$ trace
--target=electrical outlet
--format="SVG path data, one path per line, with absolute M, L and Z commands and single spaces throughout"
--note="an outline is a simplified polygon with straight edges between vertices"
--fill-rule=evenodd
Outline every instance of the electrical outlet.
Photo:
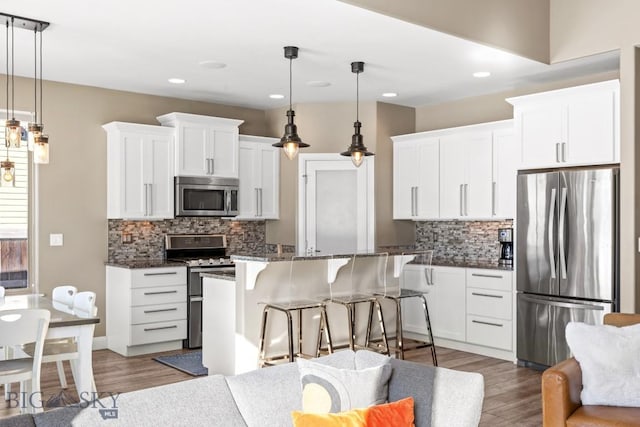
M 50 234 L 50 246 L 63 246 L 63 234 Z

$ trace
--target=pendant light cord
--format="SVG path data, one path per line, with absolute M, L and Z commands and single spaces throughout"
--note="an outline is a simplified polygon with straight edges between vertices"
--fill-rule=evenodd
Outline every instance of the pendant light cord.
M 290 106 L 289 110 L 292 110 L 292 64 L 293 58 L 289 58 L 290 60 L 290 96 L 289 98 L 290 102 Z
M 12 106 L 12 118 L 15 119 L 15 85 L 14 81 L 15 73 L 14 64 L 15 66 L 14 55 L 14 19 L 12 16 L 11 21 L 11 82 L 12 90 L 11 88 Z
M 9 121 L 9 22 L 7 19 L 6 24 L 6 98 L 7 102 L 6 111 L 6 120 Z
M 37 26 L 34 30 L 34 123 L 37 124 L 38 122 L 37 105 Z
M 39 62 L 40 68 L 40 124 L 44 123 L 43 122 L 43 76 L 42 70 L 43 56 L 42 51 L 43 37 L 42 32 L 41 30 L 40 37 L 40 45 L 39 43 L 40 51 L 40 64 Z
M 356 107 L 356 121 L 359 122 L 359 76 L 360 72 L 357 72 L 356 75 L 357 83 L 356 88 L 356 100 L 357 98 Z

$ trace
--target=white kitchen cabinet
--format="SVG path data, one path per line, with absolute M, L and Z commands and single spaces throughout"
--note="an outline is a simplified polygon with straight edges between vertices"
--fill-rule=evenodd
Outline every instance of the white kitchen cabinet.
M 465 341 L 466 316 L 465 301 L 465 269 L 461 268 L 441 267 L 429 267 L 425 273 L 425 266 L 415 265 L 406 265 L 403 271 L 401 286 L 410 289 L 428 289 L 426 295 L 433 335 L 437 338 L 443 338 L 461 341 Z M 424 333 L 424 316 L 422 306 L 417 298 L 415 301 L 403 301 L 403 319 L 404 329 L 410 332 Z M 427 282 L 426 274 L 431 279 Z
M 238 178 L 238 171 L 239 165 L 238 154 L 239 127 L 244 121 L 239 120 L 213 117 L 182 113 L 170 113 L 156 118 L 162 125 L 174 128 L 176 140 L 175 165 L 175 176 L 213 176 Z
M 437 219 L 439 215 L 439 142 L 438 138 L 425 138 L 418 134 L 393 137 L 394 145 L 393 219 L 407 219 L 420 220 Z
M 459 133 L 443 136 L 440 140 L 440 165 L 441 169 L 440 190 L 440 217 L 445 219 L 488 218 L 492 216 L 492 173 L 492 131 L 473 131 Z
M 514 114 L 516 137 L 521 150 L 520 169 L 615 163 L 619 162 L 619 80 L 608 81 L 507 99 L 514 107 Z
M 514 219 L 516 214 L 517 170 L 520 156 L 519 151 L 519 146 L 516 141 L 514 132 L 512 128 L 493 131 L 493 171 L 492 194 L 492 217 L 497 218 L 505 218 Z
M 106 266 L 106 325 L 108 348 L 124 356 L 132 356 L 163 351 L 182 349 L 182 341 L 187 335 L 187 282 L 186 267 L 178 266 L 136 269 L 111 266 Z
M 240 135 L 239 140 L 239 214 L 236 219 L 279 219 L 279 185 L 280 151 L 271 145 L 279 139 L 274 138 Z
M 513 351 L 513 304 L 512 271 L 477 269 L 466 269 L 467 293 L 467 342 L 508 351 Z
M 174 139 L 172 130 L 163 127 L 120 122 L 112 122 L 102 126 L 107 132 L 107 172 L 108 178 L 107 199 L 107 218 L 151 220 L 174 218 Z

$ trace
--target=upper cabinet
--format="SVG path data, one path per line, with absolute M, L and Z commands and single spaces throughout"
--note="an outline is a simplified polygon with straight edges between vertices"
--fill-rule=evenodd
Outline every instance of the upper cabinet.
M 181 113 L 170 113 L 156 118 L 162 125 L 175 128 L 176 145 L 175 158 L 175 176 L 213 176 L 238 178 L 239 170 L 238 149 L 239 127 L 243 120 L 237 120 Z
M 619 80 L 608 81 L 507 99 L 514 107 L 515 130 L 521 153 L 519 168 L 523 169 L 615 163 L 619 162 Z
M 429 138 L 418 134 L 393 137 L 394 144 L 393 149 L 394 154 L 393 209 L 393 219 L 420 219 L 439 218 L 439 206 L 438 202 L 439 192 L 439 143 L 438 138 Z
M 173 218 L 174 214 L 174 188 L 173 183 L 174 169 L 174 138 L 172 129 L 163 127 L 120 122 L 112 122 L 103 126 L 107 134 L 107 161 L 108 187 L 107 218 L 151 220 Z
M 279 219 L 279 184 L 280 152 L 278 148 L 271 146 L 280 139 L 263 137 L 240 135 L 239 140 L 239 213 L 236 219 Z
M 393 137 L 394 147 L 394 219 L 430 220 L 435 219 L 486 219 L 513 218 L 515 210 L 516 165 L 518 160 L 518 150 L 513 137 L 512 120 L 501 121 Z

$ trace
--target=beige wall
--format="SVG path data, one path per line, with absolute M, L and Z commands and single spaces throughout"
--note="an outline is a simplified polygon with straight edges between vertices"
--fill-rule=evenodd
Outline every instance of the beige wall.
M 104 319 L 96 328 L 96 336 L 105 335 L 105 263 L 107 256 L 106 181 L 106 135 L 100 125 L 115 120 L 152 124 L 158 124 L 154 117 L 162 114 L 175 111 L 210 115 L 246 120 L 240 132 L 261 135 L 264 131 L 264 112 L 260 110 L 232 107 L 108 90 L 46 81 L 44 85 L 44 116 L 45 130 L 50 136 L 50 164 L 38 167 L 39 262 L 38 275 L 39 292 L 49 293 L 58 284 L 72 284 L 83 290 L 96 291 L 100 316 Z M 32 80 L 16 78 L 16 110 L 32 111 Z M 63 233 L 64 247 L 49 247 L 49 233 Z M 5 99 L 1 97 L 0 108 L 5 108 Z
M 406 0 L 400 1 L 378 0 L 341 0 L 341 1 L 394 17 L 442 32 L 512 52 L 545 63 L 549 63 L 549 0 Z
M 410 245 L 415 243 L 415 223 L 411 221 L 393 221 L 393 147 L 390 137 L 415 132 L 415 108 L 413 108 L 378 102 L 377 107 L 376 160 L 375 178 L 376 206 L 376 242 L 377 246 Z

